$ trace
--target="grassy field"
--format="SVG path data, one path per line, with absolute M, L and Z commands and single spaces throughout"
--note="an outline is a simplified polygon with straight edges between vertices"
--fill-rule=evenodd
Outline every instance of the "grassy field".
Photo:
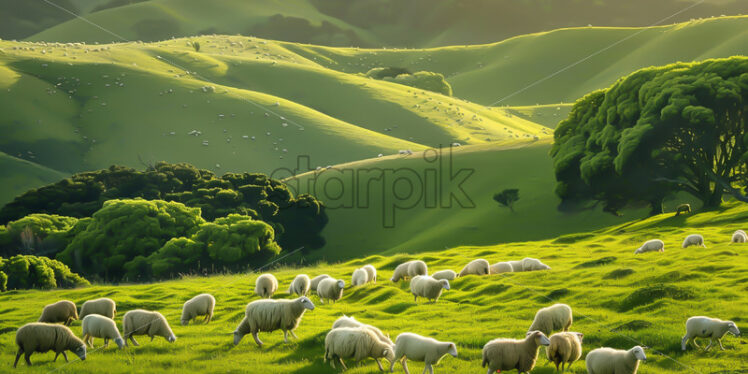
M 568 235 L 549 240 L 486 246 L 464 246 L 442 251 L 421 253 L 416 257 L 427 261 L 431 272 L 443 269 L 458 270 L 472 258 L 484 258 L 493 263 L 530 256 L 542 259 L 553 270 L 479 277 L 469 276 L 453 281 L 452 288 L 435 304 L 413 303 L 407 283 L 392 284 L 388 279 L 397 263 L 412 258 L 406 255 L 368 257 L 341 263 L 322 263 L 296 269 L 282 267 L 270 270 L 279 278 L 281 291 L 274 297 L 283 299 L 290 280 L 298 273 L 316 274 L 325 273 L 350 281 L 352 270 L 370 262 L 379 269 L 379 283 L 345 290 L 343 299 L 334 305 L 322 305 L 312 296 L 317 308 L 305 315 L 297 332 L 299 340 L 284 345 L 281 332 L 260 334 L 267 346 L 259 350 L 247 336 L 238 347 L 233 347 L 231 333 L 241 319 L 246 303 L 258 298 L 251 293 L 256 274 L 239 274 L 203 278 L 195 277 L 153 284 L 108 286 L 101 285 L 71 290 L 39 291 L 13 291 L 0 294 L 0 362 L 8 371 L 14 357 L 14 329 L 37 318 L 44 304 L 67 298 L 79 304 L 90 298 L 108 296 L 118 302 L 118 325 L 124 312 L 136 308 L 160 310 L 170 322 L 178 339 L 173 345 L 158 337 L 153 343 L 141 337 L 141 346 L 119 351 L 113 347 L 91 350 L 86 362 L 52 363 L 52 353 L 32 355 L 33 368 L 22 367 L 19 372 L 133 373 L 193 371 L 231 372 L 308 373 L 335 372 L 322 361 L 324 337 L 334 320 L 344 314 L 377 326 L 394 338 L 404 330 L 458 343 L 459 358 L 446 357 L 437 367 L 437 372 L 480 372 L 480 350 L 487 341 L 497 337 L 522 337 L 538 308 L 560 301 L 575 309 L 572 330 L 585 333 L 584 353 L 601 345 L 625 349 L 637 344 L 649 345 L 648 362 L 641 365 L 640 373 L 744 373 L 748 368 L 746 338 L 726 337 L 723 341 L 727 351 L 680 352 L 685 319 L 695 314 L 733 320 L 745 331 L 748 311 L 745 245 L 727 245 L 733 230 L 745 227 L 748 211 L 746 204 L 728 203 L 719 211 L 676 217 L 670 214 L 625 223 L 591 233 Z M 179 326 L 181 303 L 200 292 L 212 292 L 218 301 L 212 324 Z M 632 255 L 641 242 L 657 236 L 666 242 L 666 252 Z M 708 248 L 679 248 L 685 235 L 696 232 L 704 235 Z M 368 359 L 363 367 L 350 369 L 350 374 L 378 372 L 374 363 Z M 553 366 L 542 357 L 533 373 L 553 373 Z M 572 365 L 571 373 L 585 373 L 583 362 Z M 412 373 L 420 372 L 422 365 L 411 363 Z M 76 335 L 80 333 L 80 321 L 71 326 Z

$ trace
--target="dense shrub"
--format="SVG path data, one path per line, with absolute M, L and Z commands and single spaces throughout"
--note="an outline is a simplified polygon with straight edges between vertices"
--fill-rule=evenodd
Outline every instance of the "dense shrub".
M 44 257 L 40 257 L 28 255 L 17 255 L 6 259 L 0 258 L 0 290 L 4 291 L 8 289 L 28 289 L 35 288 L 42 289 L 67 288 L 90 285 L 89 282 L 77 274 L 71 272 L 70 268 L 61 262 Z
M 27 254 L 42 255 L 52 257 L 67 246 L 72 239 L 69 232 L 79 220 L 75 218 L 57 215 L 41 214 L 32 214 L 15 221 L 11 221 L 7 226 L 0 229 L 0 255 L 9 256 L 16 254 Z
M 450 84 L 445 79 L 443 75 L 435 72 L 421 71 L 414 73 L 410 73 L 407 69 L 394 67 L 380 67 L 369 70 L 365 75 L 375 79 L 388 81 L 409 86 L 442 94 L 448 96 L 452 96 L 453 92 Z

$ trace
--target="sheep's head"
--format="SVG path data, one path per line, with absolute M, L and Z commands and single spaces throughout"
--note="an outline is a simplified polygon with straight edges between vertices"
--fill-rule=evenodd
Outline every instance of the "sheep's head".
M 534 339 L 535 343 L 538 345 L 546 346 L 550 345 L 550 342 L 548 338 L 543 332 L 536 330 L 532 331 L 528 331 L 525 338 L 529 338 Z
M 125 345 L 125 344 L 124 340 L 120 337 L 118 337 L 114 339 L 114 341 L 120 349 L 124 349 Z
M 638 346 L 636 346 L 632 348 L 628 351 L 632 352 L 636 359 L 642 361 L 646 361 L 646 355 L 644 351 L 644 347 Z
M 239 344 L 244 335 L 237 330 L 233 332 L 233 342 L 235 346 Z
M 86 347 L 84 343 L 83 345 L 79 346 L 73 351 L 80 359 L 84 361 L 86 358 Z
M 299 298 L 298 301 L 305 309 L 314 310 L 315 308 L 314 304 L 313 304 L 309 298 L 303 296 Z
M 730 333 L 735 336 L 740 336 L 741 334 L 738 328 L 735 323 L 731 321 L 727 321 L 728 331 Z
M 447 290 L 450 290 L 450 285 L 448 280 L 444 279 L 440 280 L 441 283 L 443 288 Z
M 182 318 L 181 321 L 181 325 L 183 326 L 187 326 L 189 323 L 189 319 Z
M 382 356 L 383 357 L 385 358 L 391 363 L 395 361 L 395 356 L 394 351 L 391 346 L 387 348 L 383 349 Z
M 171 334 L 167 337 L 167 341 L 170 343 L 172 343 L 176 341 L 177 339 L 176 337 L 173 333 Z
M 448 353 L 454 357 L 457 357 L 458 355 L 456 347 L 457 346 L 453 343 L 449 343 L 449 345 L 447 353 Z
M 572 333 L 575 334 L 580 343 L 584 342 L 583 341 L 584 334 L 582 333 L 576 332 Z
M 337 287 L 340 289 L 344 289 L 345 287 L 345 282 L 342 280 L 337 280 Z

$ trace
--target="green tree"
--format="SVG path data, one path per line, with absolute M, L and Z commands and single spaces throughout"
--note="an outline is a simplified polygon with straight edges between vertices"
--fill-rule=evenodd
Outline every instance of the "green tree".
M 9 222 L 6 228 L 0 230 L 0 255 L 11 256 L 18 253 L 51 256 L 64 249 L 72 239 L 68 233 L 79 220 L 71 217 L 38 213 L 40 214 L 31 214 L 18 220 Z
M 748 101 L 748 57 L 733 57 L 688 64 L 681 63 L 642 69 L 620 80 L 607 89 L 594 92 L 577 101 L 567 119 L 556 128 L 554 145 L 551 151 L 557 181 L 556 192 L 562 199 L 561 208 L 589 207 L 589 202 L 602 202 L 604 210 L 616 214 L 627 205 L 648 204 L 652 214 L 662 213 L 662 200 L 676 192 L 686 192 L 701 200 L 707 209 L 720 205 L 725 188 L 739 179 L 739 170 L 744 169 L 748 144 L 746 133 L 745 114 Z
M 194 48 L 195 52 L 199 52 L 200 50 L 200 43 L 198 41 L 194 41 L 191 43 L 193 48 Z
M 506 189 L 493 195 L 493 199 L 500 204 L 510 209 L 510 211 L 515 212 L 513 207 L 515 202 L 519 200 L 519 189 Z
M 7 259 L 0 258 L 0 290 L 13 289 L 27 289 L 36 288 L 41 289 L 68 288 L 91 285 L 89 282 L 77 274 L 71 272 L 69 268 L 61 262 L 40 256 L 40 257 L 28 255 L 17 255 Z

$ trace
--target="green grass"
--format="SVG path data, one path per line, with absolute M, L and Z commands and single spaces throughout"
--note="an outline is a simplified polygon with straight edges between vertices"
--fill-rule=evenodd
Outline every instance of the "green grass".
M 744 373 L 748 351 L 745 338 L 724 337 L 725 351 L 713 350 L 707 353 L 679 350 L 685 319 L 696 314 L 734 320 L 744 330 L 748 311 L 745 245 L 727 243 L 733 231 L 746 225 L 748 207 L 741 203 L 727 203 L 721 210 L 689 216 L 663 215 L 608 227 L 572 241 L 547 240 L 487 246 L 463 246 L 447 250 L 421 253 L 416 257 L 427 261 L 431 272 L 449 268 L 457 271 L 472 258 L 484 258 L 493 263 L 530 256 L 542 259 L 553 270 L 479 277 L 471 276 L 452 281 L 452 287 L 436 304 L 414 303 L 405 283 L 392 284 L 388 279 L 397 263 L 413 257 L 407 255 L 375 256 L 338 263 L 320 263 L 309 267 L 272 269 L 280 282 L 279 299 L 294 276 L 303 272 L 313 276 L 324 272 L 349 281 L 353 269 L 370 262 L 379 269 L 379 283 L 345 290 L 343 299 L 334 305 L 320 305 L 316 297 L 311 297 L 318 307 L 305 315 L 297 332 L 300 339 L 284 345 L 281 332 L 260 334 L 267 347 L 258 349 L 247 336 L 237 348 L 231 345 L 231 333 L 240 320 L 246 303 L 257 298 L 251 291 L 256 274 L 197 277 L 152 284 L 130 285 L 101 285 L 71 290 L 37 291 L 14 291 L 1 294 L 0 361 L 9 366 L 14 359 L 14 329 L 37 318 L 44 304 L 67 298 L 79 304 L 90 298 L 108 296 L 118 302 L 118 325 L 125 311 L 136 308 L 160 310 L 170 322 L 178 339 L 173 345 L 158 337 L 153 343 L 141 337 L 141 346 L 119 351 L 112 347 L 91 352 L 86 362 L 52 363 L 52 354 L 34 354 L 32 368 L 21 367 L 23 372 L 45 373 L 51 370 L 80 373 L 109 372 L 240 372 L 244 371 L 302 373 L 333 372 L 322 360 L 324 336 L 336 318 L 345 314 L 376 325 L 393 338 L 406 331 L 457 342 L 459 358 L 446 357 L 436 369 L 439 373 L 480 371 L 480 351 L 484 343 L 496 337 L 523 337 L 537 309 L 557 301 L 571 305 L 575 313 L 572 330 L 585 333 L 584 353 L 601 345 L 627 349 L 635 344 L 650 345 L 649 360 L 640 367 L 641 373 L 684 373 L 687 366 L 700 373 Z M 200 292 L 212 292 L 218 300 L 212 324 L 181 327 L 178 322 L 182 302 Z M 643 240 L 655 237 L 665 240 L 666 252 L 632 255 Z M 704 235 L 708 248 L 679 248 L 683 238 L 694 231 Z M 363 367 L 351 369 L 350 373 L 377 373 L 375 363 L 368 359 Z M 542 356 L 534 373 L 553 373 L 553 366 Z M 571 373 L 585 373 L 583 361 L 572 365 Z M 411 371 L 420 372 L 422 365 L 411 363 Z M 80 335 L 80 321 L 71 328 Z M 608 258 L 595 265 L 589 262 Z
M 0 152 L 0 170 L 2 170 L 2 174 L 0 174 L 0 205 L 6 204 L 12 197 L 42 185 L 53 183 L 65 177 L 65 174 L 40 166 L 32 162 L 8 155 L 4 153 Z

